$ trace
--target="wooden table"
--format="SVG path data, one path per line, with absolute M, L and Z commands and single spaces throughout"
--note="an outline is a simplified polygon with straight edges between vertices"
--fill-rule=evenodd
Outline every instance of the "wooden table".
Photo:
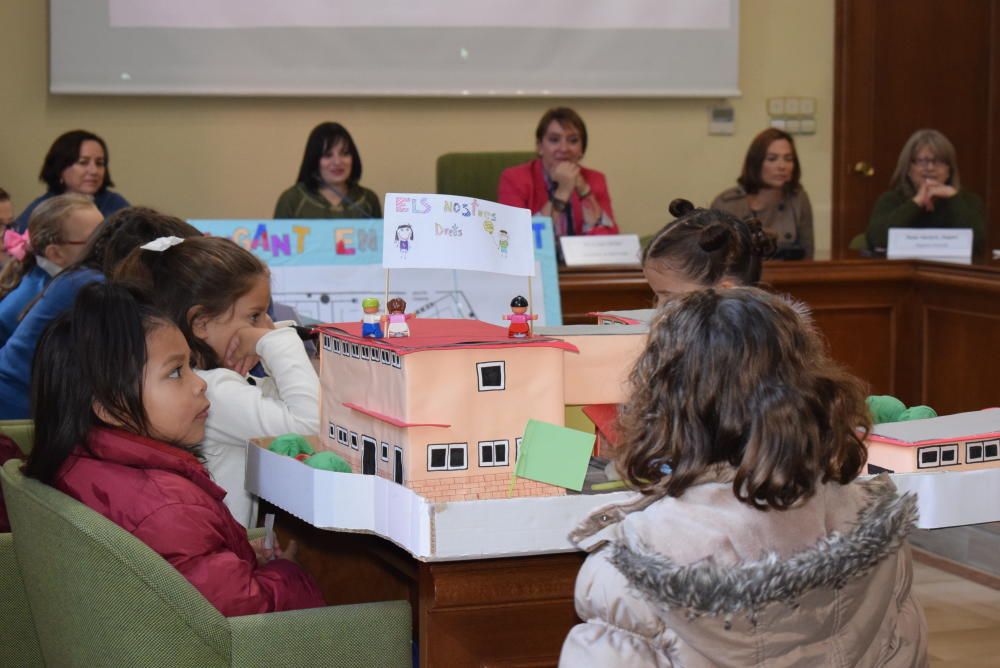
M 414 636 L 418 646 L 421 667 L 461 668 L 466 666 L 539 668 L 557 665 L 560 648 L 570 628 L 577 623 L 573 600 L 574 580 L 585 555 L 578 553 L 448 562 L 421 562 L 388 541 L 375 536 L 320 530 L 272 507 L 267 510 L 279 514 L 275 525 L 282 543 L 293 537 L 299 544 L 299 561 L 317 580 L 330 605 L 401 599 L 409 599 L 413 612 Z
M 763 280 L 771 290 L 787 294 L 808 304 L 821 331 L 826 335 L 833 357 L 868 382 L 874 394 L 894 394 L 908 405 L 927 404 L 944 414 L 1000 405 L 1000 262 L 967 266 L 921 261 L 842 260 L 832 261 L 765 263 Z M 653 295 L 639 270 L 623 268 L 596 269 L 562 269 L 559 279 L 565 323 L 593 322 L 587 312 L 651 307 Z

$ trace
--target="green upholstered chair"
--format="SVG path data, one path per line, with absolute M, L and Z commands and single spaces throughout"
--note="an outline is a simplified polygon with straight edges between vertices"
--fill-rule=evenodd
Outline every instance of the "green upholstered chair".
M 30 453 L 33 441 L 34 426 L 32 420 L 28 419 L 20 420 L 0 420 L 0 432 L 15 441 L 25 455 Z
M 479 198 L 493 201 L 497 201 L 497 187 L 500 175 L 504 169 L 531 160 L 537 156 L 534 152 L 477 152 L 473 153 L 450 153 L 442 155 L 438 158 L 436 167 L 437 193 Z
M 44 665 L 21 575 L 14 552 L 13 537 L 11 533 L 0 533 L 0 665 L 32 667 Z M 29 453 L 32 444 L 33 424 L 30 420 L 0 420 L 0 432 L 14 440 L 24 453 Z
M 395 601 L 225 618 L 177 571 L 141 541 L 91 509 L 51 487 L 23 476 L 13 461 L 0 471 L 13 528 L 14 543 L 46 665 L 63 666 L 312 666 L 320 665 L 380 667 L 411 665 L 411 614 L 408 602 Z
M 859 251 L 868 251 L 869 249 L 866 233 L 859 233 L 853 237 L 849 243 L 849 249 Z
M 15 554 L 12 533 L 0 533 L 0 665 L 26 667 L 44 666 L 41 651 L 35 631 L 30 608 Z

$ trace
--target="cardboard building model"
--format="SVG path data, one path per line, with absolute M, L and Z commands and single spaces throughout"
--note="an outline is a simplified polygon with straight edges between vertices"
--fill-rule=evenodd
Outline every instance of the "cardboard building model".
M 868 473 L 884 472 L 899 473 L 934 471 L 961 471 L 1000 467 L 1000 407 L 926 419 L 875 425 L 869 438 Z
M 321 445 L 345 457 L 355 472 L 380 476 L 402 484 L 431 501 L 506 498 L 513 480 L 513 496 L 546 496 L 566 494 L 563 488 L 513 476 L 524 428 L 529 418 L 563 426 L 566 405 L 617 404 L 624 399 L 628 370 L 645 342 L 645 326 L 601 327 L 596 325 L 537 329 L 528 339 L 509 339 L 505 328 L 473 320 L 415 319 L 409 322 L 411 335 L 399 338 L 361 338 L 361 323 L 321 325 Z

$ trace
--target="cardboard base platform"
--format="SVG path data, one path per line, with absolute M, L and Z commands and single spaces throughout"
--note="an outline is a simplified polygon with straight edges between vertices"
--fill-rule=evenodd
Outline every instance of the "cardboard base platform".
M 246 489 L 318 528 L 341 531 L 369 533 L 388 539 L 422 561 L 448 561 L 570 552 L 576 550 L 566 535 L 593 510 L 605 505 L 624 502 L 634 495 L 630 492 L 432 503 L 405 487 L 378 476 L 338 473 L 314 469 L 292 458 L 275 454 L 252 443 L 248 448 Z M 931 529 L 1000 521 L 1000 468 L 974 471 L 942 471 L 896 474 L 891 475 L 899 491 L 917 493 L 920 513 L 918 528 Z
M 528 497 L 492 500 L 432 503 L 405 487 L 378 476 L 330 472 L 311 468 L 292 458 L 275 454 L 251 443 L 248 448 L 246 489 L 316 527 L 332 530 L 371 533 L 392 541 L 421 561 L 448 561 L 570 552 L 577 549 L 567 540 L 567 534 L 592 511 L 604 505 L 623 502 L 634 495 L 630 492 L 550 497 Z

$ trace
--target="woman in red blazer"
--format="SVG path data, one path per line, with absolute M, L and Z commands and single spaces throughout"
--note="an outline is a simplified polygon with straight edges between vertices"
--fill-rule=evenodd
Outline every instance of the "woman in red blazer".
M 617 234 L 618 230 L 614 217 L 605 177 L 602 173 L 580 166 L 587 144 L 586 126 L 578 114 L 570 108 L 559 107 L 547 110 L 536 128 L 536 147 L 539 158 L 507 169 L 501 175 L 498 187 L 498 199 L 500 203 L 530 209 L 533 214 L 552 217 L 556 235 Z

